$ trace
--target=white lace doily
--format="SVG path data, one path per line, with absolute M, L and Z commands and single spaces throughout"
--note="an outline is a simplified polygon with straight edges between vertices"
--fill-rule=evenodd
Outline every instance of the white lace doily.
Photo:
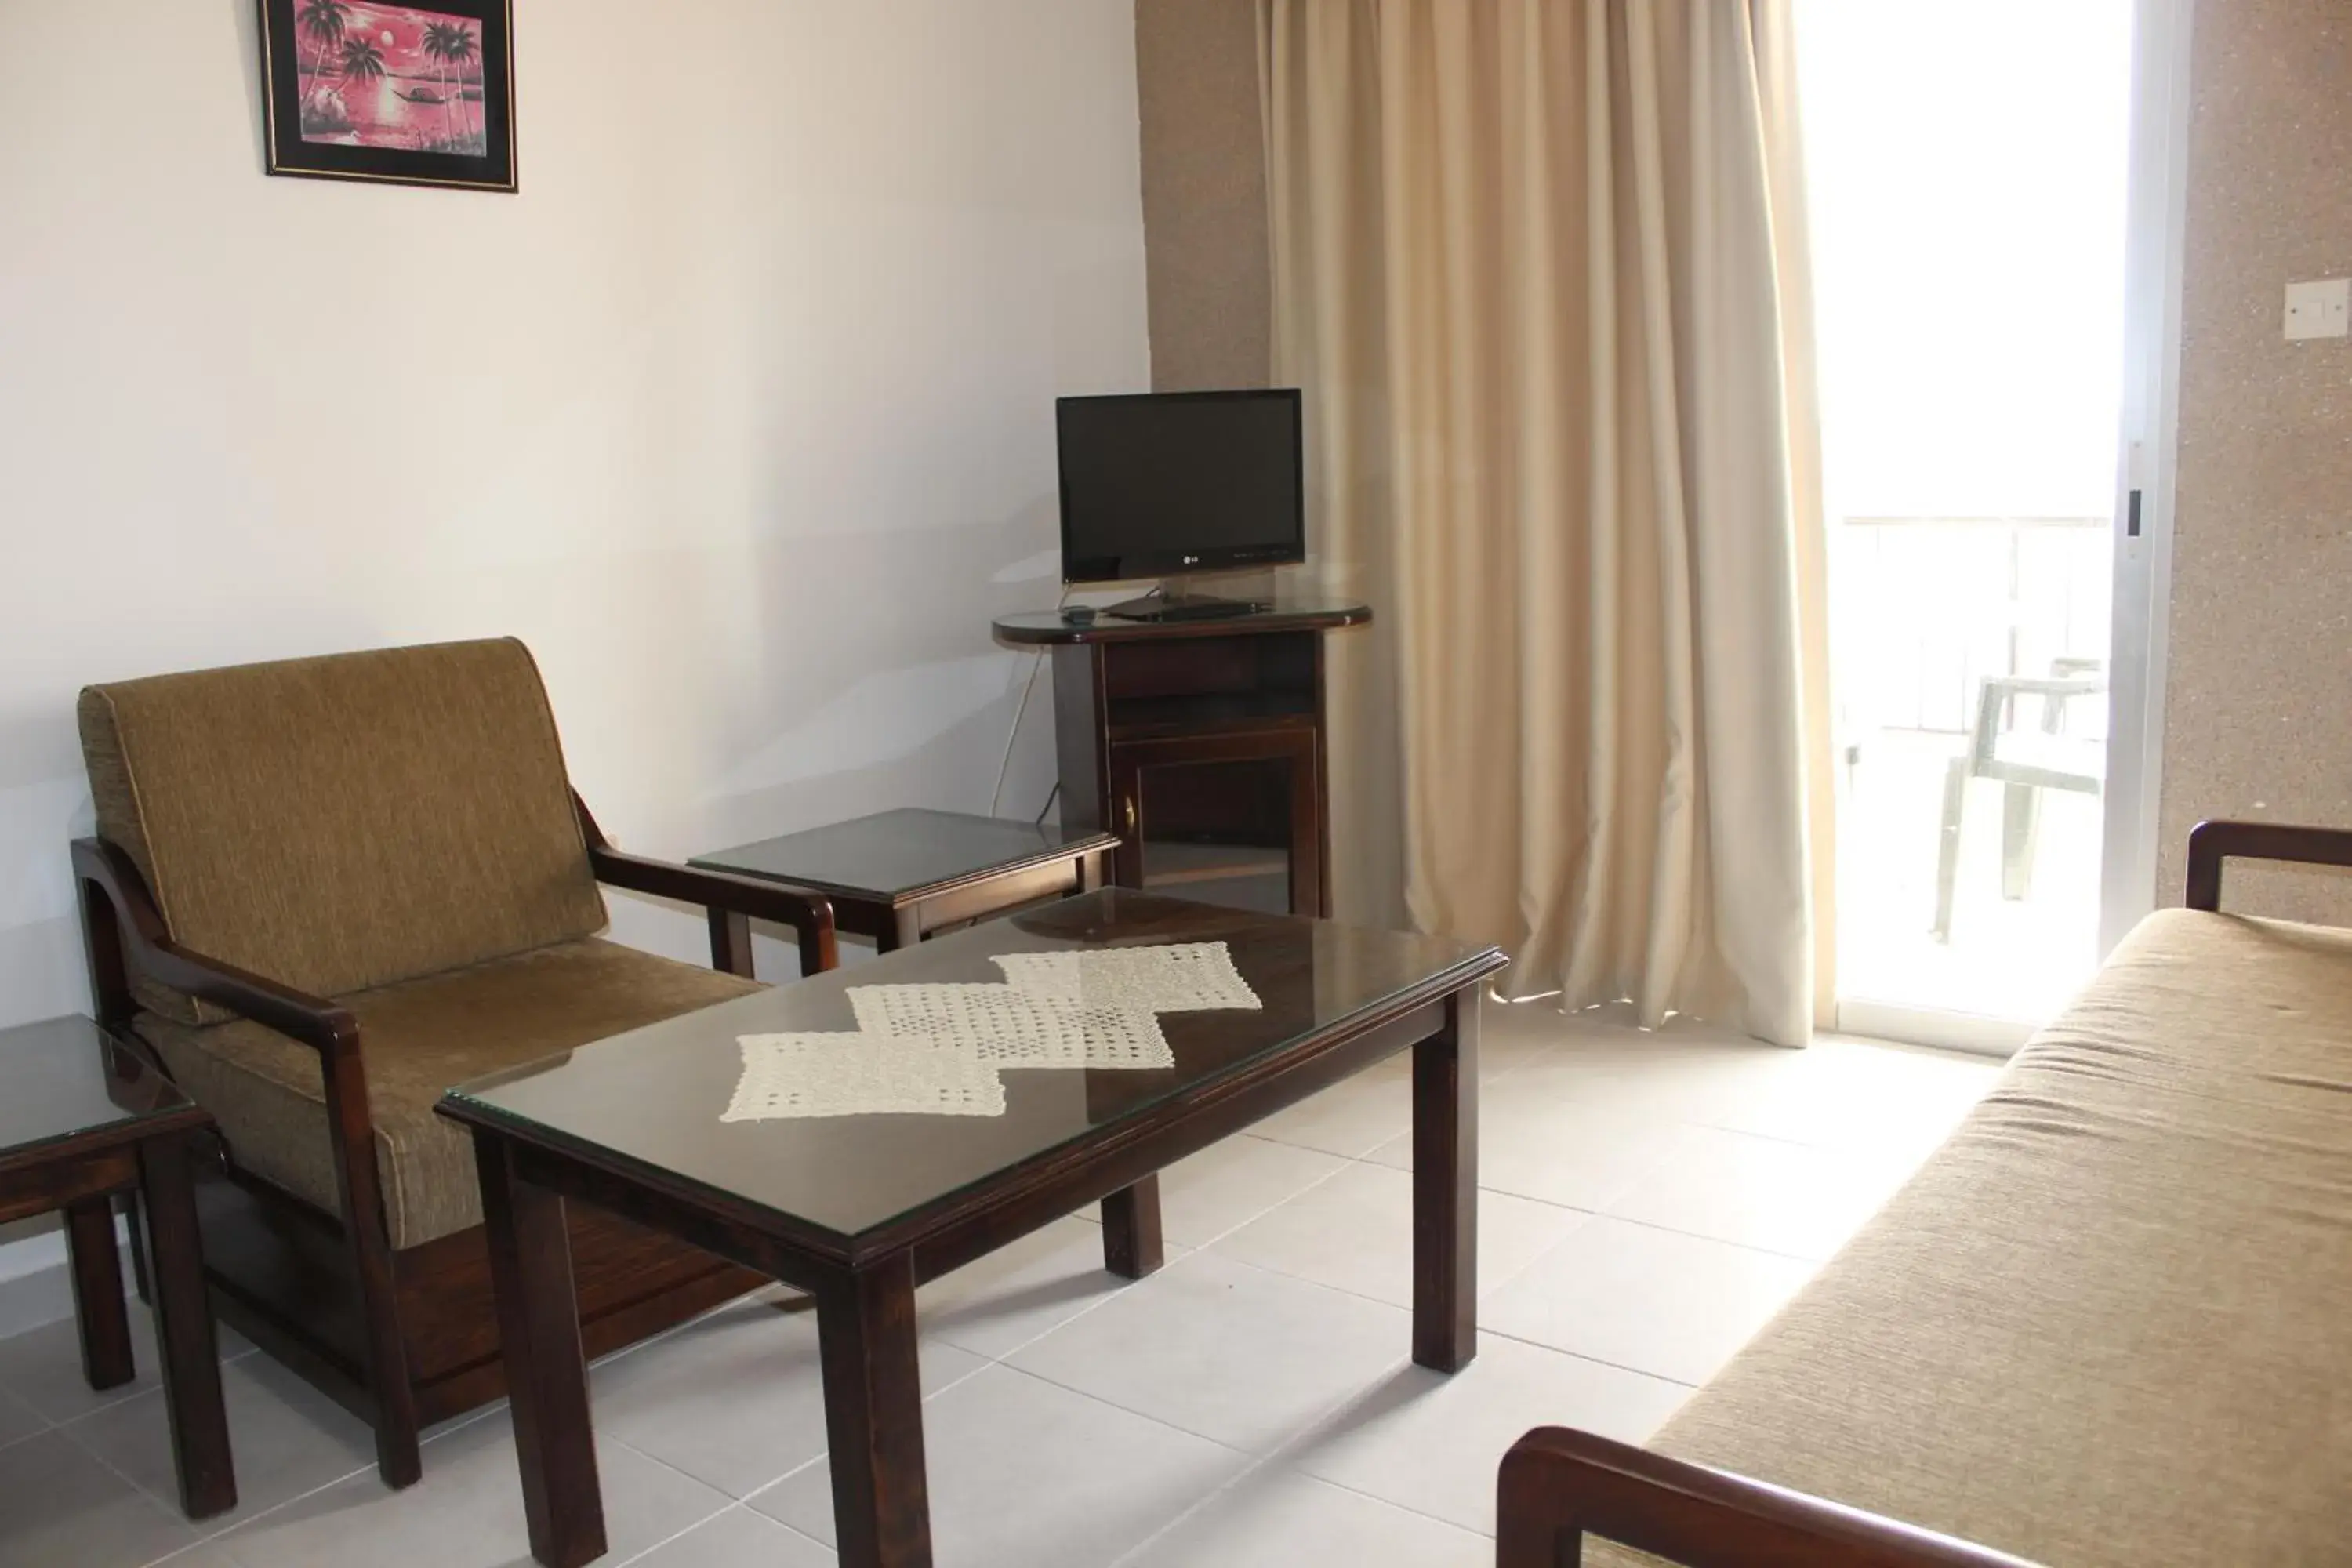
M 743 1072 L 722 1121 L 901 1113 L 955 1116 L 1002 1116 L 1007 1107 L 997 1068 L 955 1043 L 851 1032 L 821 1032 L 739 1036 Z
M 1081 951 L 1003 954 L 992 958 L 1014 988 L 1034 994 L 1065 997 L 1084 1005 L 1159 1012 L 1209 1010 L 1262 1010 L 1263 1004 L 1234 966 L 1225 942 Z
M 1160 1069 L 1174 1067 L 1173 1056 L 1156 1017 L 1150 1011 L 1084 1005 L 1069 997 L 1034 994 L 1006 984 L 940 984 L 849 987 L 847 994 L 862 1031 L 887 1036 L 950 1041 L 968 1048 L 992 1068 L 1029 1068 Z

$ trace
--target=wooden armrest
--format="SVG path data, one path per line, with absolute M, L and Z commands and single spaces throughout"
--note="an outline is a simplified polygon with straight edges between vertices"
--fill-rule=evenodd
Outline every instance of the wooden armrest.
M 624 853 L 609 844 L 585 805 L 575 793 L 573 802 L 597 880 L 610 886 L 700 905 L 717 916 L 730 915 L 765 920 L 793 928 L 799 939 L 805 971 L 832 969 L 838 965 L 835 923 L 831 903 L 821 896 L 758 879 Z
M 2220 910 L 2223 864 L 2232 858 L 2352 868 L 2352 830 L 2275 824 L 2217 820 L 2200 823 L 2189 834 L 2186 900 L 2188 908 L 2208 911 Z
M 415 1395 L 395 1301 L 395 1274 L 357 1019 L 348 1009 L 183 947 L 172 941 L 152 893 L 127 853 L 100 838 L 84 838 L 71 845 L 72 863 L 81 891 L 92 984 L 103 1023 L 123 1026 L 132 1007 L 128 978 L 134 973 L 251 1019 L 317 1051 L 341 1222 L 359 1288 L 364 1368 L 375 1415 L 378 1465 L 384 1481 L 394 1488 L 414 1484 L 420 1473 Z
M 172 941 L 142 877 L 121 847 L 96 837 L 74 841 L 71 854 L 78 877 L 99 886 L 113 907 L 124 958 L 131 967 L 161 984 L 229 1009 L 331 1058 L 357 1052 L 360 1032 L 355 1017 L 343 1007 L 185 948 Z
M 2033 1568 L 2022 1559 L 1788 1489 L 1667 1458 L 1580 1431 L 1548 1426 L 1528 1432 L 1505 1455 L 1498 1476 L 1497 1568 L 1553 1568 L 1580 1561 L 1581 1538 L 1588 1534 L 1693 1568 Z

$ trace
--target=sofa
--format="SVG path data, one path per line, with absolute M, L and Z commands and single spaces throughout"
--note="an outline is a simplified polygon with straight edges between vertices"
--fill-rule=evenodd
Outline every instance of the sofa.
M 2223 866 L 2240 857 L 2352 868 L 2352 832 L 2210 822 L 2191 836 L 2188 907 L 2154 913 L 2123 942 L 2084 993 L 2021 1052 L 1982 1103 L 1855 1238 L 1643 1448 L 1557 1427 L 1529 1432 L 1505 1458 L 1498 1479 L 1498 1563 L 1507 1568 L 1575 1563 L 1983 1568 L 2030 1561 L 2070 1568 L 2317 1564 L 2352 1563 L 2352 931 L 2222 913 Z

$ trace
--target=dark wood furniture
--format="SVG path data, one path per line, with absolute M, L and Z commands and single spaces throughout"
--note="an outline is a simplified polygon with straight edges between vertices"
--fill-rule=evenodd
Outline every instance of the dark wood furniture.
M 133 1353 L 117 1254 L 114 1199 L 135 1191 L 143 1205 L 144 1277 L 154 1311 L 166 1411 L 182 1506 L 190 1518 L 204 1519 L 235 1507 L 236 1497 L 214 1322 L 207 1306 L 192 1179 L 192 1145 L 212 1121 L 138 1056 L 87 1019 L 68 1017 L 0 1032 L 0 1224 L 56 1210 L 63 1213 L 85 1377 L 94 1390 L 120 1386 L 134 1376 Z
M 498 1280 L 530 1542 L 540 1562 L 571 1568 L 605 1551 L 568 1242 L 567 1199 L 625 1215 L 815 1295 L 840 1560 L 847 1568 L 914 1568 L 931 1562 L 913 1302 L 915 1288 L 1090 1202 L 1133 1192 L 1162 1167 L 1397 1052 L 1414 1052 L 1414 1360 L 1450 1372 L 1475 1354 L 1476 1043 L 1480 984 L 1505 963 L 1496 950 L 1224 909 L 1113 889 L 1063 901 L 592 1045 L 450 1092 L 442 1111 L 473 1130 Z M 1175 1066 L 1155 1070 L 1007 1070 L 1002 1116 L 874 1116 L 721 1122 L 742 1070 L 740 1034 L 854 1028 L 851 985 L 1002 981 L 996 954 L 1222 941 L 1263 1008 L 1160 1014 Z M 1106 1215 L 1106 1264 L 1130 1276 L 1158 1265 L 1159 1237 L 1123 1224 L 1116 1207 Z
M 1504 1456 L 1497 1477 L 1496 1568 L 1550 1568 L 1591 1560 L 1586 1542 L 1612 1543 L 1688 1568 L 1748 1568 L 1765 1563 L 1801 1568 L 2034 1568 L 2025 1558 L 1822 1498 L 1565 1427 L 1530 1430 Z M 2352 829 L 2209 820 L 2190 834 L 2184 903 L 2189 910 L 2219 913 L 2225 863 L 2241 858 L 2352 868 Z M 2136 1321 L 2126 1346 L 2062 1340 L 2068 1356 L 2093 1369 L 2178 1349 L 2219 1384 L 2231 1383 L 2233 1302 L 2221 1286 L 2195 1298 L 2193 1321 Z M 2209 1522 L 2196 1505 L 2168 1490 L 2158 1506 L 2145 1507 L 2127 1489 L 2103 1491 L 2084 1515 L 2107 1531 L 2150 1529 L 2165 1542 L 2164 1561 L 2302 1561 L 2303 1543 L 2259 1556 L 2213 1549 L 2186 1528 Z M 2262 1112 L 2278 1108 L 2240 1089 L 2200 1082 L 2179 1099 L 2230 1108 L 2219 1123 L 2228 1165 L 2253 1162 L 2270 1142 Z M 2102 1021 L 2060 1026 L 2066 1060 L 2057 1077 L 2099 1079 L 2100 1051 L 2116 1052 L 2113 1021 L 2133 1016 L 2116 992 L 2092 994 Z M 2227 1457 L 2216 1458 L 2210 1445 L 2242 1438 L 2242 1426 L 2200 1433 L 2195 1423 L 2197 1395 L 2183 1391 L 2165 1415 L 2172 1446 L 2228 1485 Z M 2141 973 L 2161 973 L 2175 994 L 2140 1005 L 2142 1015 L 2173 1016 L 2180 996 L 2229 982 L 2182 964 L 2158 964 L 2149 948 L 2134 958 Z M 2012 1089 L 2021 1115 L 2069 1132 L 2082 1124 L 2083 1110 L 2049 1096 L 2049 1079 Z M 2271 972 L 2246 1011 L 2249 1029 L 2267 1032 L 2298 1005 L 2293 984 Z M 2128 1246 L 2165 1259 L 2159 1267 L 2200 1280 L 2208 1260 L 2183 1255 L 2143 1223 Z M 2332 1552 L 2343 1533 L 2325 1510 L 2332 1494 L 2288 1483 L 2281 1492 L 2308 1501 L 2312 1535 Z M 2265 1258 L 2259 1250 L 2230 1256 L 2232 1265 L 2257 1279 L 2296 1275 L 2297 1257 Z M 2329 1186 L 2295 1166 L 2291 1230 L 2297 1249 L 2309 1250 L 2304 1194 Z M 2109 1451 L 2095 1433 L 2084 1433 L 2069 1450 L 2037 1461 L 2064 1468 Z M 2168 1106 L 2161 1114 L 2168 1166 L 2195 1121 Z M 2326 1100 L 2333 1083 L 2256 1068 L 2249 1073 Z M 2275 1287 L 2257 1291 L 2262 1321 L 2293 1321 L 2294 1308 Z M 2309 1121 L 2294 1121 L 2284 1143 L 2325 1155 L 2334 1145 L 2312 1137 Z M 2013 1123 L 1979 1133 L 1979 1145 L 2020 1152 Z M 1868 1457 L 1873 1435 L 1866 1429 L 1838 1432 L 1840 1451 Z M 2005 1495 L 1984 1474 L 1961 1468 L 1974 1495 Z M 2140 1381 L 2171 1401 L 2177 1382 L 2142 1368 Z M 2128 1055 L 2166 1060 L 2163 1044 L 2128 1041 Z M 2130 1401 L 2090 1403 L 2109 1419 L 2129 1419 Z M 1850 1369 L 1797 1367 L 1799 1373 L 1830 1384 Z M 2218 1033 L 2205 1038 L 2223 1057 L 2246 1041 Z M 2139 1561 L 2132 1538 L 2120 1537 L 2118 1561 Z M 2311 1474 L 2327 1470 L 2326 1458 L 2296 1457 Z M 1990 1364 L 1979 1374 L 1990 1379 L 2016 1374 Z M 1969 1135 L 1967 1125 L 1927 1170 Z M 2059 1391 L 2038 1386 L 2036 1398 L 2057 1403 Z M 2268 1521 L 2273 1510 L 2247 1508 L 2247 1517 Z M 1786 1346 L 1773 1346 L 1779 1366 L 1789 1367 Z M 1966 1418 L 1938 1404 L 1937 1420 Z M 2032 1045 L 2011 1073 L 2033 1061 Z M 2209 1025 L 2200 1016 L 2189 1027 L 2200 1035 Z M 2098 1203 L 2096 1183 L 2079 1201 Z M 2223 1221 L 2234 1245 L 2242 1227 Z M 2167 910 L 2148 922 L 2181 918 Z
M 1055 612 L 1011 616 L 993 623 L 995 638 L 1009 647 L 1050 650 L 1053 662 L 1062 819 L 1066 825 L 1118 834 L 1112 879 L 1119 885 L 1265 910 L 1324 916 L 1330 907 L 1324 634 L 1371 619 L 1362 605 L 1294 601 L 1214 621 L 1136 622 L 1103 616 L 1079 625 Z
M 139 1005 L 131 983 L 134 973 L 262 1024 L 319 1056 L 341 1194 L 339 1213 L 325 1210 L 241 1169 L 229 1150 L 215 1143 L 202 1163 L 196 1195 L 209 1243 L 205 1268 L 218 1316 L 374 1426 L 379 1469 L 387 1485 L 404 1488 L 421 1477 L 420 1428 L 496 1400 L 507 1392 L 487 1240 L 480 1226 L 395 1250 L 387 1226 L 357 1019 L 347 1008 L 183 947 L 172 938 L 139 871 L 117 846 L 93 837 L 72 846 L 99 1021 L 126 1038 Z M 672 1237 L 607 1214 L 583 1210 L 573 1215 L 569 1244 L 587 1353 L 603 1354 L 733 1299 L 761 1283 L 759 1277 Z M 700 905 L 713 911 L 713 967 L 749 977 L 750 945 L 726 940 L 718 910 L 795 930 L 803 963 L 812 973 L 838 963 L 831 910 L 823 900 L 762 881 L 631 855 L 614 849 L 575 795 L 572 804 L 598 883 Z
M 831 902 L 839 931 L 870 938 L 884 953 L 919 941 L 940 929 L 1002 913 L 1045 899 L 1089 890 L 1101 885 L 1104 859 L 1118 844 L 1115 836 L 1097 830 L 916 808 L 901 808 L 695 857 L 695 867 L 774 881 L 821 895 Z M 712 920 L 734 922 L 727 941 L 748 942 L 748 917 L 714 910 Z
M 1580 1562 L 1588 1534 L 1691 1568 L 1753 1568 L 1763 1563 L 1797 1568 L 2036 1568 L 2020 1558 L 1749 1479 L 1683 1462 L 1580 1431 L 1547 1426 L 1528 1433 L 1506 1454 L 1498 1479 L 1496 1568 L 1554 1568 Z
M 2224 865 L 2231 858 L 2257 859 L 2337 868 L 2352 868 L 2352 830 L 2268 823 L 2216 820 L 2200 823 L 2190 833 L 2184 902 L 2190 909 L 2210 911 L 2220 910 Z

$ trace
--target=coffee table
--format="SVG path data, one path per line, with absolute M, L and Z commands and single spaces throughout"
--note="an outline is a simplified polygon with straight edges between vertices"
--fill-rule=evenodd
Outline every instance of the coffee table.
M 75 1016 L 0 1031 L 0 1223 L 57 1210 L 63 1211 L 85 1378 L 94 1390 L 120 1386 L 135 1374 L 117 1250 L 112 1196 L 135 1190 L 142 1197 L 166 1412 L 183 1510 L 194 1519 L 230 1510 L 236 1500 L 214 1323 L 207 1301 L 192 1182 L 190 1141 L 213 1121 L 150 1066 L 90 1020 Z
M 913 944 L 939 928 L 993 915 L 1053 896 L 1087 891 L 1102 885 L 1104 859 L 1120 842 L 1108 832 L 918 808 L 901 808 L 695 857 L 691 865 L 773 880 L 823 894 L 833 903 L 839 931 L 873 939 L 881 952 Z M 712 921 L 731 920 L 727 940 L 748 943 L 748 920 L 712 910 Z
M 531 1545 L 541 1563 L 572 1568 L 604 1553 L 605 1542 L 564 1215 L 567 1198 L 592 1203 L 812 1292 L 816 1301 L 839 1559 L 845 1568 L 918 1568 L 931 1562 L 914 1305 L 916 1288 L 1095 1200 L 1106 1198 L 1106 1263 L 1135 1274 L 1157 1264 L 1158 1245 L 1115 1200 L 1149 1185 L 1158 1170 L 1402 1050 L 1413 1052 L 1413 1359 L 1436 1370 L 1458 1370 L 1475 1353 L 1476 1042 L 1481 984 L 1506 962 L 1495 949 L 1203 905 L 1114 888 L 1049 905 L 614 1037 L 450 1090 L 439 1109 L 474 1133 Z M 724 1121 L 747 1080 L 744 1034 L 854 1030 L 853 987 L 1005 982 L 997 956 L 1221 942 L 1260 1008 L 1156 1012 L 1169 1066 L 1004 1069 L 996 1113 L 839 1115 Z

